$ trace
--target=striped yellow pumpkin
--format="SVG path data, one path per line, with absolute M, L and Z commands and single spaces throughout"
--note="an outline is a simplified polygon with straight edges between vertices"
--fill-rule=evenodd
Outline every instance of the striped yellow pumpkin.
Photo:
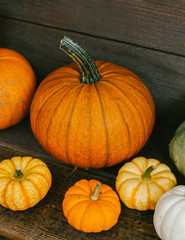
M 51 186 L 52 178 L 50 171 L 44 162 L 39 159 L 28 156 L 24 157 L 17 156 L 10 159 L 6 159 L 0 162 L 0 204 L 5 207 L 15 211 L 18 210 L 24 210 L 34 206 L 42 199 L 44 198 Z

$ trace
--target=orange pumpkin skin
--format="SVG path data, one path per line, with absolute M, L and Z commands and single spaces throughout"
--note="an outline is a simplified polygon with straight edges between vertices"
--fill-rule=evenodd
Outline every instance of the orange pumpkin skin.
M 67 190 L 62 204 L 63 212 L 69 223 L 71 225 L 78 230 L 85 232 L 99 232 L 103 231 L 108 230 L 114 226 L 117 222 L 119 216 L 121 212 L 121 206 L 118 195 L 108 185 L 102 184 L 98 181 L 93 179 L 89 181 L 83 179 L 75 183 L 76 184 Z M 98 195 L 98 199 L 91 200 L 91 197 L 98 182 L 101 184 Z
M 80 70 L 76 62 L 60 68 L 50 74 L 42 81 L 35 94 L 31 107 L 30 115 L 32 131 L 39 142 L 46 151 L 51 155 L 62 162 L 82 168 L 97 168 L 108 167 L 119 163 L 137 153 L 144 145 L 148 139 L 152 131 L 155 120 L 155 109 L 152 97 L 146 85 L 133 73 L 127 69 L 109 62 L 101 61 L 95 61 L 96 66 L 101 76 L 98 82 L 90 84 L 85 84 L 80 82 Z
M 36 81 L 34 73 L 28 61 L 20 54 L 12 50 L 4 48 L 0 48 L 0 129 L 4 129 L 14 125 L 21 121 L 27 114 L 30 108 L 32 98 L 35 91 L 36 85 Z

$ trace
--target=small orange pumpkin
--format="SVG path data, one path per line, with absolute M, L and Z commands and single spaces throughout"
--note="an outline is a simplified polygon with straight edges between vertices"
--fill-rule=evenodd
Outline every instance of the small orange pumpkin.
M 20 54 L 15 51 L 8 49 L 0 48 L 0 129 L 4 129 L 14 125 L 21 121 L 25 117 L 28 112 L 30 108 L 32 98 L 35 91 L 36 85 L 36 81 L 34 73 L 28 61 Z
M 28 208 L 32 207 L 37 204 L 40 200 L 44 198 L 50 188 L 52 179 L 51 173 L 45 163 L 39 159 L 28 156 L 24 157 L 17 156 L 10 159 L 6 159 L 0 162 L 0 204 L 5 207 L 15 211 L 18 210 L 24 210 Z
M 77 62 L 60 68 L 50 74 L 42 81 L 35 94 L 31 107 L 30 115 L 32 131 L 39 142 L 46 151 L 54 157 L 62 162 L 83 168 L 96 168 L 109 167 L 129 158 L 140 150 L 144 146 L 150 135 L 154 125 L 155 117 L 154 103 L 151 94 L 143 82 L 133 73 L 127 69 L 109 62 L 101 61 L 93 61 L 91 57 L 77 44 L 66 37 L 61 42 L 61 48 Z
M 66 194 L 62 204 L 63 212 L 69 223 L 71 225 L 75 228 L 84 232 L 100 232 L 104 230 L 108 230 L 116 224 L 121 211 L 121 206 L 118 195 L 112 189 L 109 185 L 102 184 L 98 181 L 93 179 L 89 181 L 83 179 L 75 183 L 76 184 L 67 190 Z

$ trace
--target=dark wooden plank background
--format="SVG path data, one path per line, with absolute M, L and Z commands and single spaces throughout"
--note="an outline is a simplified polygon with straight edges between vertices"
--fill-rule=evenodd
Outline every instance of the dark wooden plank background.
M 36 74 L 38 84 L 52 71 L 61 66 L 70 63 L 71 59 L 58 49 L 60 41 L 66 34 L 85 48 L 94 59 L 102 59 L 113 62 L 128 68 L 138 75 L 148 87 L 154 99 L 156 107 L 156 122 L 150 139 L 138 155 L 156 158 L 169 165 L 177 177 L 179 184 L 185 184 L 184 177 L 179 174 L 169 156 L 168 145 L 178 125 L 185 119 L 185 2 L 181 0 L 173 1 L 167 0 L 161 1 L 147 0 L 88 0 L 84 1 L 78 0 L 69 1 L 65 0 L 24 0 L 0 0 L 0 47 L 5 47 L 13 49 L 19 52 L 29 60 Z M 60 236 L 58 239 L 110 239 L 157 239 L 152 223 L 152 212 L 139 212 L 130 210 L 124 207 L 120 222 L 111 232 L 97 235 L 88 235 L 74 231 L 68 225 L 62 214 L 58 201 L 68 188 L 62 177 L 73 168 L 60 164 L 45 152 L 33 136 L 30 126 L 28 116 L 25 120 L 13 127 L 0 131 L 1 161 L 3 157 L 12 156 L 17 153 L 35 155 L 44 159 L 50 166 L 56 179 L 48 196 L 37 207 L 27 211 L 30 214 L 18 213 L 14 214 L 6 209 L 0 208 L 4 221 L 0 226 L 0 234 L 14 239 L 17 233 L 17 239 L 29 239 L 27 233 L 31 231 L 32 239 L 54 239 L 55 235 Z M 113 186 L 120 165 L 105 169 L 85 171 L 78 169 L 68 184 L 70 185 L 82 177 L 87 178 L 96 177 Z M 46 212 L 46 208 L 49 213 L 49 221 L 50 227 L 41 219 Z M 34 223 L 27 228 L 23 222 L 29 222 L 29 214 Z M 19 235 L 19 223 L 14 220 L 17 216 L 20 220 L 22 230 Z M 54 226 L 57 221 L 55 233 L 50 229 Z M 39 211 L 40 219 L 35 217 Z M 37 234 L 31 229 L 38 230 Z M 37 225 L 38 219 L 42 223 Z M 63 184 L 64 190 L 59 183 Z M 52 199 L 53 194 L 57 196 Z M 52 204 L 57 207 L 52 208 Z
M 120 42 L 125 42 L 169 52 L 175 53 L 185 56 L 184 42 L 185 36 L 185 13 L 185 2 L 182 0 L 173 1 L 167 0 L 151 0 L 147 1 L 143 0 L 136 0 L 132 1 L 126 0 L 88 0 L 84 1 L 78 0 L 69 1 L 63 0 L 36 0 L 32 1 L 28 0 L 24 1 L 20 0 L 1 0 L 0 15 L 3 16 L 48 26 L 72 32 L 87 34 L 89 35 Z
M 59 67 L 71 62 L 71 59 L 62 52 L 59 48 L 59 44 L 64 35 L 68 35 L 69 36 L 78 42 L 92 55 L 94 59 L 103 59 L 127 67 L 139 76 L 145 83 L 153 96 L 156 106 L 156 116 L 162 120 L 167 121 L 176 127 L 185 117 L 184 111 L 185 105 L 185 59 L 183 56 L 179 56 L 133 45 L 102 39 L 98 39 L 94 37 L 66 31 L 24 22 L 0 17 L 0 26 L 1 32 L 0 45 L 4 47 L 8 47 L 16 50 L 25 56 L 31 63 L 37 76 L 38 83 L 49 73 Z
M 126 67 L 138 74 L 146 84 L 153 95 L 156 106 L 157 117 L 164 121 L 168 121 L 176 127 L 185 117 L 184 111 L 185 103 L 185 40 L 185 1 L 145 1 L 137 0 L 133 1 L 103 0 L 87 0 L 84 2 L 80 0 L 69 1 L 65 0 L 56 0 L 52 1 L 44 0 L 25 1 L 19 0 L 0 0 L 0 46 L 12 48 L 20 52 L 29 60 L 33 67 L 37 77 L 38 83 L 49 73 L 59 67 L 71 62 L 71 60 L 58 49 L 60 39 L 67 35 L 77 41 L 91 54 L 94 59 L 104 59 Z

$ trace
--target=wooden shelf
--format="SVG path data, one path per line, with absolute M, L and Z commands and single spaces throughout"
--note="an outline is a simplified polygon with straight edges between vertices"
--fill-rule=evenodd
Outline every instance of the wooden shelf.
M 81 179 L 96 179 L 111 186 L 115 191 L 115 180 L 118 170 L 123 163 L 116 166 L 105 169 L 93 170 L 88 170 L 78 169 L 68 177 L 69 173 L 75 168 L 71 166 L 66 165 L 54 159 L 42 149 L 42 148 L 34 137 L 29 124 L 29 117 L 17 125 L 8 129 L 1 131 L 0 138 L 0 160 L 17 155 L 23 156 L 28 155 L 41 158 L 48 166 L 51 171 L 53 178 L 52 186 L 49 192 L 43 200 L 39 202 L 36 206 L 25 211 L 19 212 L 15 212 L 0 206 L 1 216 L 0 234 L 11 239 L 36 239 L 34 240 L 43 239 L 60 239 L 64 240 L 79 239 L 97 239 L 101 240 L 108 239 L 113 239 L 117 240 L 124 239 L 140 240 L 145 239 L 151 240 L 158 239 L 153 226 L 153 211 L 146 211 L 142 212 L 129 209 L 122 204 L 122 211 L 117 224 L 111 229 L 109 231 L 96 234 L 88 234 L 75 230 L 68 224 L 66 219 L 63 214 L 61 206 L 65 192 L 76 182 Z M 146 145 L 138 155 L 157 158 L 171 166 L 172 170 L 176 175 L 179 183 L 183 183 L 183 177 L 179 175 L 169 158 L 168 153 L 168 142 L 173 131 L 159 125 L 154 130 L 151 137 Z M 159 138 L 158 131 L 160 131 L 160 136 Z
M 177 128 L 185 119 L 185 94 L 185 53 L 184 49 L 185 27 L 185 10 L 184 1 L 172 2 L 168 0 L 163 2 L 136 0 L 130 1 L 102 0 L 86 1 L 82 4 L 81 0 L 44 1 L 39 0 L 22 2 L 22 0 L 4 1 L 0 9 L 0 46 L 4 48 L 10 48 L 22 54 L 30 62 L 36 75 L 38 85 L 53 70 L 72 62 L 59 48 L 60 40 L 66 35 L 73 39 L 86 49 L 94 59 L 102 59 L 120 65 L 129 69 L 139 76 L 146 85 L 153 96 L 156 108 L 156 122 L 152 133 L 148 141 L 141 151 L 136 156 L 143 156 L 149 158 L 155 158 L 169 166 L 176 177 L 178 184 L 184 184 L 184 178 L 177 170 L 169 155 L 169 144 Z M 77 169 L 74 173 L 67 177 L 74 168 L 58 161 L 48 154 L 39 144 L 33 135 L 30 127 L 29 116 L 24 120 L 13 127 L 0 131 L 0 160 L 17 155 L 29 155 L 42 159 L 48 166 L 52 172 L 53 182 L 50 190 L 44 199 L 33 208 L 20 212 L 14 212 L 0 206 L 1 216 L 0 232 L 1 240 L 9 239 L 18 240 L 52 240 L 56 239 L 67 240 L 77 239 L 82 240 L 107 240 L 111 239 L 118 240 L 124 239 L 133 240 L 154 240 L 158 238 L 153 226 L 153 211 L 142 212 L 129 209 L 122 204 L 122 211 L 118 223 L 108 231 L 96 234 L 86 234 L 72 228 L 64 217 L 61 206 L 65 192 L 77 181 L 83 178 L 88 179 L 93 178 L 111 186 L 115 191 L 115 179 L 119 169 L 124 163 L 108 168 L 93 170 Z
M 15 212 L 0 206 L 1 216 L 0 234 L 11 239 L 23 239 L 28 240 L 32 239 L 36 240 L 41 239 L 45 240 L 46 239 L 50 240 L 57 239 L 67 240 L 76 239 L 90 239 L 92 240 L 97 239 L 101 240 L 108 239 L 116 239 L 114 240 L 123 239 L 158 239 L 153 226 L 153 211 L 140 212 L 135 210 L 131 210 L 127 208 L 122 204 L 122 211 L 117 224 L 113 228 L 108 231 L 102 232 L 97 234 L 93 233 L 87 234 L 76 230 L 68 224 L 61 207 L 65 192 L 77 181 L 81 179 L 96 179 L 104 183 L 109 185 L 114 189 L 115 189 L 113 180 L 81 169 L 78 169 L 68 177 L 73 169 L 72 167 L 61 164 L 62 163 L 52 161 L 42 157 L 42 159 L 48 166 L 51 171 L 53 179 L 52 185 L 46 197 L 42 200 L 34 207 L 24 211 L 17 211 Z M 23 156 L 29 154 L 29 151 L 19 151 L 4 147 L 0 147 L 0 156 L 1 160 L 15 155 Z

